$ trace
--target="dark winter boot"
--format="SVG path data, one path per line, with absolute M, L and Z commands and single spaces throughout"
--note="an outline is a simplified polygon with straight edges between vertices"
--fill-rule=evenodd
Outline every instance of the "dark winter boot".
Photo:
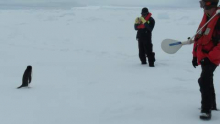
M 153 59 L 154 63 L 156 61 L 155 56 L 155 52 L 152 52 Z
M 200 119 L 205 120 L 210 120 L 211 118 L 211 110 L 206 111 L 202 110 L 200 115 Z
M 215 95 L 214 86 L 213 87 L 213 91 L 212 95 L 213 93 L 212 98 L 212 108 L 210 109 L 214 110 L 217 110 L 216 99 Z
M 149 67 L 155 67 L 154 64 L 154 62 L 149 62 Z
M 216 104 L 214 104 L 211 109 L 214 110 L 218 110 Z
M 141 62 L 142 65 L 147 64 L 147 62 Z
M 148 57 L 149 66 L 151 67 L 154 67 L 155 57 L 155 53 L 153 51 L 152 54 L 151 53 Z

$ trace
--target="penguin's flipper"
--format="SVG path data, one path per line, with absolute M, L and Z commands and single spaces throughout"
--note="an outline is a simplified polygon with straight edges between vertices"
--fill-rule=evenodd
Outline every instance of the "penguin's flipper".
M 23 87 L 28 87 L 28 84 L 27 86 L 25 85 L 26 86 L 22 85 L 19 87 L 16 88 L 19 89 Z
M 19 89 L 24 86 L 19 86 L 21 87 L 17 87 L 17 89 Z

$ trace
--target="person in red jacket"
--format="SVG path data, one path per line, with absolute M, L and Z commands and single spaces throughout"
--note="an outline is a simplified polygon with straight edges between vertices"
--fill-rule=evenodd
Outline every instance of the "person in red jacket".
M 200 118 L 203 119 L 211 119 L 211 110 L 217 110 L 216 102 L 215 97 L 215 91 L 213 81 L 213 74 L 216 68 L 220 63 L 220 20 L 219 15 L 217 15 L 208 23 L 206 27 L 195 36 L 194 40 L 193 57 L 192 64 L 196 69 L 196 66 L 201 65 L 202 71 L 200 77 L 198 81 L 200 87 L 201 97 L 201 113 Z M 212 16 L 216 14 L 216 12 L 219 8 L 217 7 L 219 0 L 201 0 L 200 3 L 201 7 L 204 9 L 204 13 L 203 18 L 198 29 L 199 30 Z

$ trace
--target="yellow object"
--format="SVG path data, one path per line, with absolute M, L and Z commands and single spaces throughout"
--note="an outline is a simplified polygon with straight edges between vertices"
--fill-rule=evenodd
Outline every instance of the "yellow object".
M 135 24 L 140 24 L 140 20 L 138 16 L 135 20 Z
M 139 18 L 143 24 L 146 23 L 146 20 L 142 17 Z

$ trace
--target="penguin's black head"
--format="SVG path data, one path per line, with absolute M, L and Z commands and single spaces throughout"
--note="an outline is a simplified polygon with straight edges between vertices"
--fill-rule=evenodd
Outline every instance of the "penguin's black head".
M 27 70 L 31 70 L 30 71 L 32 70 L 32 66 L 28 65 L 30 66 L 27 66 Z

